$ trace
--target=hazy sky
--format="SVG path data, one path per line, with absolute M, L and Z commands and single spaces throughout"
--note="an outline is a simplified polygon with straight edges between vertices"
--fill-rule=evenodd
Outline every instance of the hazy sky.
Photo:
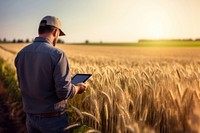
M 35 38 L 37 35 L 38 26 L 41 18 L 47 15 L 53 15 L 58 17 L 62 21 L 63 30 L 68 36 L 60 38 L 68 42 L 82 42 L 87 40 L 99 42 L 100 41 L 122 42 L 127 41 L 136 41 L 141 38 L 200 38 L 200 0 L 0 0 L 0 38 L 6 38 L 12 40 L 13 38 L 30 39 Z

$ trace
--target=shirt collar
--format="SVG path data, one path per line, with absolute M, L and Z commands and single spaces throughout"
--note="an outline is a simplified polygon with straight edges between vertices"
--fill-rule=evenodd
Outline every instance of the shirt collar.
M 53 46 L 49 39 L 48 39 L 44 37 L 36 37 L 34 41 L 35 42 L 45 42 Z

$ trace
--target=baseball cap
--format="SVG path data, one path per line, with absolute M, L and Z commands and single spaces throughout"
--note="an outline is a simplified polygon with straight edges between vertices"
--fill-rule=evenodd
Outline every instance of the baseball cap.
M 45 26 L 49 25 L 59 29 L 60 31 L 60 35 L 58 36 L 64 36 L 65 34 L 61 29 L 61 23 L 59 19 L 54 16 L 45 16 L 41 21 L 39 26 Z

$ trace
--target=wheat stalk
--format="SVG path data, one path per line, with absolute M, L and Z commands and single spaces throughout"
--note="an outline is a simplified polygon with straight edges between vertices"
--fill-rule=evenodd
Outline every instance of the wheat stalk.
M 97 130 L 91 129 L 85 132 L 88 133 L 100 133 L 102 132 Z
M 64 130 L 68 130 L 75 127 L 80 126 L 80 123 L 75 123 L 77 124 L 70 125 L 65 128 L 64 129 Z
M 100 123 L 97 118 L 93 115 L 89 113 L 85 112 L 80 112 L 84 115 L 85 115 L 94 120 L 98 123 L 100 124 Z
M 77 108 L 71 105 L 72 109 L 76 110 L 75 111 L 79 116 L 83 121 L 83 116 L 80 110 Z

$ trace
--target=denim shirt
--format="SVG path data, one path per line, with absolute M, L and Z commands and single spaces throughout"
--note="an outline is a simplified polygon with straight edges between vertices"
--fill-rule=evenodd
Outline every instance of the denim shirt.
M 71 78 L 69 66 L 67 58 L 64 52 L 54 47 L 50 41 L 46 38 L 36 37 L 33 43 L 23 48 L 17 55 L 15 59 L 15 63 L 19 85 L 22 97 L 24 111 L 28 113 L 45 113 L 58 112 L 54 108 L 54 104 L 59 102 L 73 97 L 75 92 L 75 88 L 73 84 L 71 84 Z

